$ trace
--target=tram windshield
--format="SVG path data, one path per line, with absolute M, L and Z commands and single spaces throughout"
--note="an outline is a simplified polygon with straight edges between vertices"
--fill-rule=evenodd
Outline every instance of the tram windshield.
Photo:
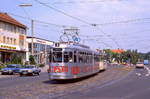
M 62 62 L 62 52 L 53 52 L 53 62 Z
M 71 52 L 64 52 L 64 62 L 66 63 L 70 62 L 68 63 L 73 62 L 73 53 Z

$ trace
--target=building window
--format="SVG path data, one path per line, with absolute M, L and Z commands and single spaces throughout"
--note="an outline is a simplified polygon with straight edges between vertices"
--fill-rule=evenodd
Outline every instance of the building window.
M 9 44 L 9 37 L 7 37 L 7 44 Z
M 16 45 L 16 39 L 14 39 L 14 45 Z
M 2 22 L 0 22 L 0 29 L 2 29 Z
M 16 32 L 20 34 L 26 34 L 26 30 L 22 28 L 18 27 L 16 27 Z
M 20 40 L 20 45 L 21 47 L 24 46 L 24 40 Z
M 6 37 L 4 35 L 3 39 L 3 43 L 6 43 Z
M 10 43 L 13 44 L 13 40 L 14 39 L 10 38 Z

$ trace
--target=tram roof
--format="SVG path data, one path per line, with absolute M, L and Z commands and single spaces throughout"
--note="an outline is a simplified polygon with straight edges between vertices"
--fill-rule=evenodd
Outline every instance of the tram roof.
M 65 42 L 58 42 L 60 43 L 55 43 L 55 47 L 64 48 L 69 48 L 67 47 L 72 48 L 79 48 L 90 49 L 90 47 L 86 45 L 74 43 L 72 42 L 67 43 Z
M 89 51 L 94 51 L 95 53 L 99 53 L 91 49 L 90 48 L 90 47 L 86 45 L 74 43 L 70 42 L 72 43 L 66 43 L 62 42 L 64 43 L 55 43 L 60 45 L 58 46 L 55 45 L 56 48 L 62 48 L 75 49 L 79 49 Z

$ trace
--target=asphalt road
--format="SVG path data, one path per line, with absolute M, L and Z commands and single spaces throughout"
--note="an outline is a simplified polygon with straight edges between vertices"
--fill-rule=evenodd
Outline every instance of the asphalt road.
M 106 92 L 107 90 L 107 86 L 109 85 L 113 88 L 109 91 L 112 91 L 112 96 L 115 90 L 111 84 L 115 83 L 114 84 L 118 83 L 118 81 L 126 79 L 126 75 L 127 76 L 131 74 L 138 78 L 140 77 L 132 70 L 134 69 L 130 67 L 118 66 L 111 66 L 113 67 L 109 67 L 106 71 L 102 72 L 99 73 L 99 74 L 84 78 L 85 79 L 72 80 L 63 82 L 49 81 L 47 73 L 41 73 L 40 76 L 28 76 L 20 77 L 16 75 L 14 76 L 4 78 L 0 78 L 0 99 L 53 99 L 60 98 L 58 99 L 65 98 L 63 99 L 69 98 L 67 99 L 86 98 L 94 98 L 94 97 L 99 99 L 99 96 L 102 91 Z M 127 83 L 125 83 L 122 85 L 119 86 L 122 87 L 126 88 L 127 87 L 123 85 Z M 139 72 L 143 73 L 142 68 Z M 99 94 L 98 90 L 99 91 L 101 92 Z M 98 92 L 98 93 L 94 93 L 94 92 Z M 104 96 L 106 95 L 104 94 L 103 94 Z M 118 96 L 120 95 L 115 95 Z M 103 89 L 104 87 L 104 91 Z
M 19 75 L 14 75 L 16 76 L 13 75 L 9 77 L 4 78 L 0 78 L 0 88 L 6 88 L 4 89 L 17 86 L 26 84 L 38 81 L 48 80 L 48 74 L 45 72 L 44 72 L 39 75 L 41 76 L 35 76 L 37 75 L 31 76 L 24 76 L 20 77 Z
M 91 90 L 84 92 L 75 92 L 61 98 L 62 99 L 150 99 L 150 78 L 149 71 L 146 69 L 138 69 L 140 68 L 136 69 L 128 75 L 125 77 L 119 79 L 115 81 L 110 82 L 96 87 Z M 150 68 L 150 66 L 146 66 L 149 68 Z

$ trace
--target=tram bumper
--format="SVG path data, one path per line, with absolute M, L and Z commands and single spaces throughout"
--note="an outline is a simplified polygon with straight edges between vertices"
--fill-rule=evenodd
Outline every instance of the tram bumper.
M 52 80 L 62 80 L 73 79 L 77 78 L 77 75 L 71 75 L 63 74 L 59 74 L 55 73 L 57 74 L 52 73 L 50 74 L 49 75 L 49 79 Z

